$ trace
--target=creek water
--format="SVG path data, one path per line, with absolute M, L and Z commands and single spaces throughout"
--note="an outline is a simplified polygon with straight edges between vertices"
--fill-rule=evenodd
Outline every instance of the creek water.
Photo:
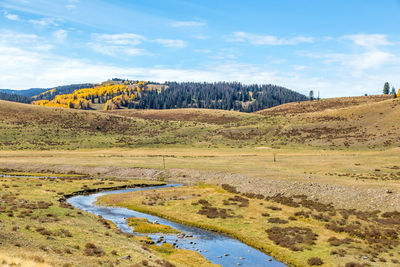
M 195 251 L 199 253 L 213 263 L 225 266 L 247 266 L 251 267 L 262 266 L 266 266 L 281 267 L 286 265 L 275 260 L 271 257 L 235 239 L 216 233 L 198 228 L 184 225 L 177 223 L 155 216 L 131 210 L 125 208 L 100 206 L 95 204 L 98 197 L 106 195 L 148 190 L 153 190 L 162 188 L 179 186 L 181 185 L 170 185 L 140 188 L 135 188 L 110 191 L 106 191 L 88 195 L 82 195 L 71 197 L 66 201 L 76 208 L 93 214 L 102 216 L 103 218 L 111 221 L 116 224 L 118 228 L 124 232 L 136 234 L 127 224 L 126 219 L 130 217 L 137 217 L 146 218 L 151 222 L 157 222 L 161 224 L 170 226 L 179 231 L 185 234 L 185 238 L 179 238 L 177 234 L 147 234 L 155 242 L 162 236 L 164 241 L 171 244 L 175 243 L 177 248 L 185 249 Z

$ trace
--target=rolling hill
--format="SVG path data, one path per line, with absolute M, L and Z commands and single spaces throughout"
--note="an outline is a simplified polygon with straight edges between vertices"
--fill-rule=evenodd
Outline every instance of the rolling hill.
M 318 101 L 287 104 L 255 113 L 245 113 L 233 111 L 198 109 L 150 110 L 116 110 L 100 112 L 35 106 L 4 101 L 0 101 L 0 149 L 67 149 L 90 148 L 187 146 L 200 147 L 272 147 L 276 148 L 295 147 L 310 147 L 328 149 L 344 149 L 348 148 L 363 149 L 378 149 L 400 146 L 400 127 L 397 123 L 397 119 L 400 115 L 400 99 L 387 99 L 383 96 L 348 98 L 347 102 L 340 99 L 329 99 Z
M 92 110 L 141 109 L 165 109 L 188 108 L 202 108 L 211 109 L 234 110 L 245 112 L 251 112 L 290 102 L 308 100 L 305 96 L 286 88 L 274 85 L 245 85 L 233 82 L 204 83 L 184 82 L 180 83 L 174 82 L 166 82 L 162 84 L 143 81 L 139 81 L 116 79 L 111 79 L 100 84 L 74 85 L 55 88 L 44 92 L 36 96 L 32 97 L 33 104 L 43 106 L 62 107 L 76 109 Z
M 19 90 L 5 89 L 0 89 L 0 92 L 10 94 L 14 94 L 24 96 L 29 98 L 39 94 L 49 89 L 39 88 L 32 88 L 30 89 Z

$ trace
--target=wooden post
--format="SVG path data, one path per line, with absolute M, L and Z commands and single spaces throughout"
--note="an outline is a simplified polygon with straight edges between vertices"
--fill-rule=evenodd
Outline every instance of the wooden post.
M 276 153 L 273 154 L 274 158 L 275 159 L 273 159 L 275 163 L 276 161 Z
M 165 170 L 165 156 L 163 154 L 162 158 L 163 156 L 163 167 Z

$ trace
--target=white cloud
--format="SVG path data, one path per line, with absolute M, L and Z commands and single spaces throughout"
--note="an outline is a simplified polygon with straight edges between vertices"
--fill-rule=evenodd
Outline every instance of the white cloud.
M 371 48 L 379 46 L 391 45 L 392 43 L 387 40 L 387 36 L 383 34 L 356 34 L 352 35 L 346 35 L 341 37 L 341 39 L 345 39 L 350 40 L 355 44 L 360 46 L 367 47 Z
M 64 42 L 67 37 L 68 34 L 66 30 L 61 29 L 56 31 L 53 34 L 55 38 L 56 38 L 58 42 Z
M 201 27 L 206 25 L 206 22 L 202 21 L 176 21 L 171 24 L 174 27 Z
M 301 65 L 296 65 L 289 61 L 284 61 L 274 58 L 275 63 L 284 63 L 290 68 L 284 68 L 280 65 L 273 65 L 267 59 L 265 64 L 244 64 L 233 58 L 225 57 L 235 50 L 223 50 L 221 54 L 226 56 L 213 64 L 206 64 L 185 69 L 180 68 L 152 66 L 140 67 L 120 66 L 93 60 L 70 58 L 54 54 L 55 50 L 51 50 L 53 42 L 49 39 L 32 34 L 24 34 L 8 31 L 0 31 L 0 83 L 2 87 L 14 89 L 37 87 L 49 87 L 66 84 L 88 82 L 100 82 L 111 77 L 120 77 L 143 80 L 163 81 L 237 81 L 245 83 L 271 83 L 287 87 L 307 94 L 309 90 L 313 89 L 315 93 L 320 89 L 322 97 L 344 96 L 380 93 L 384 82 L 387 81 L 396 86 L 400 85 L 400 55 L 383 51 L 373 50 L 358 54 L 333 53 L 327 54 L 309 54 L 316 62 L 307 65 L 309 69 L 298 71 L 305 68 Z M 110 36 L 96 39 L 98 35 L 92 37 L 94 41 L 102 40 L 97 43 L 99 51 L 113 55 L 118 52 L 124 55 L 141 55 L 147 52 L 131 44 L 139 44 L 146 41 L 153 42 L 143 37 L 130 35 Z M 228 62 L 223 64 L 217 63 L 222 61 Z M 206 53 L 209 51 L 197 51 Z
M 4 16 L 8 19 L 14 21 L 15 21 L 19 20 L 19 16 L 15 14 L 11 14 L 6 11 L 4 11 Z
M 147 53 L 145 49 L 143 49 L 132 47 L 121 46 L 115 45 L 110 45 L 98 43 L 94 43 L 92 42 L 87 44 L 93 50 L 97 52 L 105 55 L 114 56 L 122 56 L 126 55 L 133 56 L 148 54 Z
M 332 77 L 307 76 L 301 73 L 288 71 L 282 72 L 272 69 L 271 66 L 261 65 L 244 64 L 237 62 L 205 66 L 201 68 L 179 69 L 155 67 L 140 68 L 136 67 L 122 67 L 79 59 L 61 57 L 53 54 L 32 51 L 0 44 L 0 84 L 4 87 L 14 89 L 37 87 L 52 87 L 58 85 L 87 82 L 100 82 L 112 77 L 120 77 L 143 80 L 150 80 L 162 82 L 167 81 L 239 81 L 245 83 L 269 83 L 276 84 L 299 91 L 305 94 L 312 89 L 316 92 L 320 89 L 322 97 L 361 95 L 365 93 L 380 93 L 384 81 L 389 81 L 393 84 L 400 84 L 400 79 L 394 80 L 400 68 L 377 69 L 360 77 L 355 77 L 345 71 L 332 72 Z
M 71 10 L 76 8 L 76 5 L 70 4 L 69 4 L 65 6 L 67 9 Z
M 395 55 L 391 53 L 383 51 L 375 50 L 371 50 L 361 53 L 350 54 L 340 53 L 316 54 L 312 53 L 306 53 L 302 55 L 305 56 L 316 59 L 322 59 L 325 64 L 331 65 L 335 65 L 339 64 L 339 66 L 348 67 L 347 71 L 356 73 L 369 69 L 378 68 L 386 64 L 400 63 L 399 58 Z
M 165 47 L 179 48 L 183 48 L 187 46 L 186 42 L 182 40 L 163 39 L 156 39 L 154 41 L 164 46 Z
M 310 43 L 314 42 L 314 38 L 311 37 L 299 36 L 294 37 L 290 38 L 280 38 L 276 36 L 270 35 L 264 35 L 242 32 L 235 32 L 230 36 L 226 39 L 230 42 L 232 42 L 249 43 L 253 45 L 295 45 L 301 43 Z
M 358 54 L 330 54 L 326 55 L 327 62 L 337 62 L 342 65 L 350 67 L 355 70 L 363 70 L 371 68 L 376 68 L 381 66 L 385 64 L 393 63 L 396 59 L 394 55 L 390 53 L 382 51 L 369 51 L 364 53 Z
M 292 68 L 297 71 L 301 71 L 309 68 L 309 66 L 299 65 L 293 65 Z
M 129 33 L 123 33 L 121 34 L 94 34 L 93 36 L 97 41 L 112 45 L 137 45 L 141 43 L 147 39 L 143 36 L 137 34 Z
M 34 34 L 29 34 L 19 33 L 11 31 L 0 31 L 0 45 L 4 45 L 10 47 L 17 47 L 25 49 L 31 51 L 39 51 L 44 52 L 48 51 L 54 47 L 53 45 L 49 43 L 47 38 L 42 38 Z
M 55 27 L 59 26 L 59 24 L 60 20 L 55 18 L 41 18 L 43 19 L 34 20 L 32 19 L 28 21 L 30 23 L 37 26 L 44 27 L 49 27 L 53 26 Z
M 125 55 L 134 56 L 148 54 L 145 49 L 142 49 L 135 47 L 145 41 L 146 39 L 145 37 L 137 34 L 129 33 L 124 33 L 122 34 L 94 34 L 92 37 L 92 41 L 88 43 L 88 46 L 96 52 L 111 56 L 118 56 Z
M 11 31 L 0 31 L 0 43 L 6 43 L 12 45 L 17 45 L 28 44 L 33 42 L 39 39 L 37 35 L 33 34 L 29 34 L 19 33 Z

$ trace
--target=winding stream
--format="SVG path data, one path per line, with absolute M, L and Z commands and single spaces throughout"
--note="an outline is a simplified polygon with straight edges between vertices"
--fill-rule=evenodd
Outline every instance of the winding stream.
M 166 242 L 171 244 L 176 243 L 176 247 L 196 251 L 213 263 L 219 264 L 223 266 L 269 266 L 278 267 L 286 266 L 267 255 L 235 239 L 216 233 L 194 227 L 182 225 L 159 217 L 131 210 L 124 208 L 99 206 L 94 204 L 98 197 L 105 195 L 157 189 L 168 187 L 181 186 L 179 185 L 165 185 L 152 187 L 127 189 L 101 192 L 89 195 L 82 195 L 71 197 L 67 201 L 76 208 L 102 217 L 115 223 L 119 229 L 128 233 L 137 234 L 127 225 L 126 218 L 133 217 L 139 217 L 146 218 L 151 222 L 157 221 L 161 224 L 170 226 L 189 237 L 180 238 L 175 234 L 151 234 L 147 235 L 155 242 L 162 236 Z

